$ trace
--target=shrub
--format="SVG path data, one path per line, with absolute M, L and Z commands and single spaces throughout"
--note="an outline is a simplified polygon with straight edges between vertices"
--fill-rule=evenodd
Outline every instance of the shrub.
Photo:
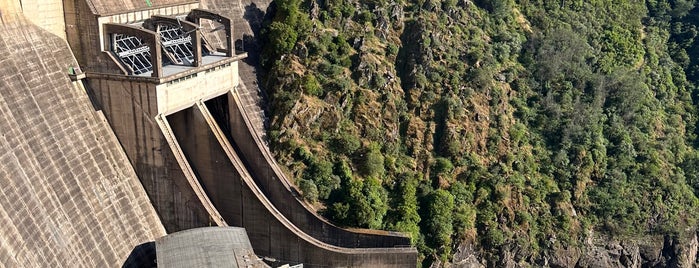
M 443 256 L 450 255 L 451 237 L 453 233 L 452 214 L 454 207 L 454 198 L 450 193 L 442 189 L 438 189 L 430 194 L 427 198 L 427 210 L 428 215 L 425 219 L 425 230 L 422 232 L 426 234 L 428 244 L 432 246 L 432 248 L 443 248 Z
M 348 225 L 349 215 L 349 205 L 344 203 L 339 202 L 337 203 L 332 204 L 328 210 L 328 216 L 335 222 L 339 223 L 343 225 Z
M 304 173 L 303 178 L 305 180 L 312 181 L 316 187 L 316 198 L 319 198 L 323 200 L 327 199 L 332 191 L 340 187 L 340 178 L 332 174 L 332 163 L 325 160 L 315 158 L 312 155 L 306 162 L 307 168 Z
M 387 200 L 387 194 L 385 189 L 381 186 L 381 182 L 377 179 L 373 177 L 365 179 L 362 191 L 363 196 L 357 196 L 360 210 L 357 211 L 357 213 L 360 225 L 366 227 L 374 229 L 380 229 L 383 225 L 383 219 L 388 209 Z
M 357 18 L 357 22 L 361 24 L 371 23 L 374 18 L 373 14 L 367 10 L 365 10 L 363 11 L 358 13 L 356 17 Z
M 446 158 L 441 157 L 437 157 L 435 162 L 433 166 L 433 169 L 434 173 L 439 174 L 447 174 L 452 172 L 454 168 L 454 166 L 450 160 Z
M 290 26 L 286 24 L 277 22 L 273 22 L 269 28 L 271 38 L 270 41 L 275 52 L 279 54 L 283 54 L 288 53 L 292 50 L 296 42 L 298 37 L 298 33 Z
M 388 45 L 386 49 L 386 56 L 392 57 L 390 56 L 395 56 L 397 55 L 399 51 L 399 47 L 395 44 L 393 43 L 388 44 Z
M 363 156 L 361 170 L 365 176 L 369 176 L 378 177 L 382 176 L 385 170 L 384 167 L 384 157 L 378 148 L 378 146 L 371 146 L 371 148 L 368 148 Z
M 353 153 L 361 147 L 361 143 L 358 137 L 352 134 L 345 132 L 339 132 L 332 138 L 331 143 L 331 149 L 336 153 L 340 154 L 349 155 Z
M 312 74 L 306 74 L 302 79 L 302 86 L 305 94 L 320 97 L 323 93 L 323 91 L 318 81 L 314 75 Z
M 311 202 L 314 202 L 318 200 L 318 190 L 314 182 L 310 180 L 302 179 L 301 179 L 299 183 L 300 190 L 301 190 L 305 199 Z

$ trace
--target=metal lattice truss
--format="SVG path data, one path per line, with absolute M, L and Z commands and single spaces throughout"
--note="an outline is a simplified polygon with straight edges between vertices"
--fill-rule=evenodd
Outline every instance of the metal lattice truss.
M 148 72 L 153 70 L 151 59 L 150 47 L 142 43 L 142 40 L 136 37 L 122 34 L 113 34 L 113 50 L 124 64 L 135 75 L 137 75 Z
M 172 63 L 186 65 L 193 65 L 195 55 L 194 52 L 191 35 L 183 30 L 181 26 L 166 24 L 159 24 L 157 32 L 159 33 L 163 50 Z
M 203 57 L 223 53 L 227 56 L 232 56 L 234 52 L 232 40 L 227 32 L 230 31 L 230 20 L 206 11 L 196 10 L 191 12 L 186 18 L 154 15 L 141 23 L 135 24 L 105 24 L 105 31 L 111 34 L 111 51 L 118 60 L 123 69 L 130 75 L 146 75 L 151 72 L 151 76 L 157 77 L 163 74 L 163 67 L 169 65 L 200 66 Z M 170 74 L 177 69 L 167 68 Z M 224 47 L 222 38 L 226 40 Z M 217 44 L 212 46 L 212 41 Z

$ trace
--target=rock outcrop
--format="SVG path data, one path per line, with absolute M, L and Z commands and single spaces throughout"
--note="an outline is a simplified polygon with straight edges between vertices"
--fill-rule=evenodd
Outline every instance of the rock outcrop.
M 661 235 L 647 236 L 640 239 L 631 239 L 623 240 L 606 237 L 597 237 L 589 239 L 582 246 L 557 247 L 546 252 L 540 257 L 519 255 L 515 250 L 503 250 L 497 263 L 497 267 L 519 267 L 538 266 L 564 268 L 571 267 L 582 268 L 605 267 L 611 268 L 642 267 L 667 267 L 684 268 L 699 267 L 699 233 L 695 232 L 680 237 L 660 236 Z M 489 260 L 484 259 L 479 252 L 471 246 L 461 245 L 453 257 L 453 262 L 445 266 L 462 268 L 471 267 L 485 267 L 484 263 L 488 263 Z

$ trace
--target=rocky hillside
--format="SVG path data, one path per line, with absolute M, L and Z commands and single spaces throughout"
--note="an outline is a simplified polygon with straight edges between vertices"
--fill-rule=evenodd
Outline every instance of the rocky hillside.
M 615 267 L 697 266 L 697 220 L 699 216 L 699 142 L 697 138 L 697 83 L 699 79 L 699 11 L 694 0 L 597 1 L 501 0 L 420 0 L 408 2 L 393 0 L 275 0 L 262 32 L 263 53 L 260 61 L 267 74 L 262 84 L 270 97 L 270 142 L 279 162 L 285 165 L 306 199 L 333 221 L 344 226 L 391 229 L 410 233 L 423 256 L 422 265 L 501 266 Z

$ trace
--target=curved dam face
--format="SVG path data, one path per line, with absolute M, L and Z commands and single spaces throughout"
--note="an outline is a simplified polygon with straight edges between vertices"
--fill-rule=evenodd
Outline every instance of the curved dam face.
M 101 112 L 94 109 L 81 83 L 71 81 L 68 76 L 69 68 L 77 66 L 66 41 L 34 25 L 18 13 L 13 13 L 13 4 L 0 0 L 0 68 L 3 74 L 0 80 L 0 162 L 0 239 L 0 266 L 13 267 L 119 267 L 125 262 L 133 249 L 166 233 L 133 169 Z
M 200 102 L 195 106 L 170 115 L 167 117 L 176 138 L 199 180 L 211 200 L 228 224 L 245 228 L 250 238 L 254 251 L 258 254 L 291 263 L 302 263 L 308 267 L 410 267 L 416 264 L 417 253 L 414 248 L 399 247 L 349 248 L 326 243 L 313 235 L 305 232 L 295 223 L 284 216 L 255 182 L 233 147 L 204 103 Z M 382 238 L 390 240 L 391 236 L 382 236 L 376 235 L 375 240 Z M 229 98 L 232 93 L 219 98 Z M 259 165 L 270 164 L 263 161 Z M 316 226 L 323 226 L 319 222 Z

